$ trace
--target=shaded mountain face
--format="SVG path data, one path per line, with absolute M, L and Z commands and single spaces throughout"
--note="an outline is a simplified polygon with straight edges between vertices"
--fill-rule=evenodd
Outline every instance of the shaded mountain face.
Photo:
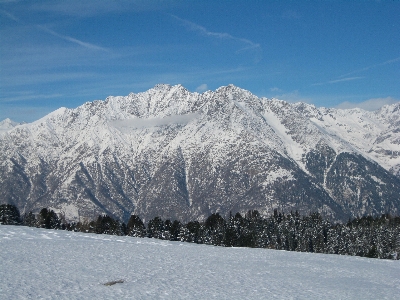
M 184 221 L 203 219 L 215 211 L 223 215 L 256 209 L 262 214 L 270 214 L 275 209 L 286 212 L 297 210 L 301 213 L 318 212 L 332 219 L 345 221 L 350 217 L 367 214 L 400 213 L 400 104 L 386 106 L 374 113 L 358 109 L 342 110 L 319 108 L 303 103 L 292 104 L 274 99 L 258 98 L 247 91 L 231 85 L 201 94 L 191 93 L 181 86 L 158 85 L 148 91 L 123 97 L 109 97 L 104 101 L 89 102 L 75 109 L 62 108 L 31 124 L 13 124 L 8 119 L 0 132 L 0 201 L 18 206 L 21 212 L 38 211 L 44 207 L 53 209 L 71 221 L 85 220 L 104 213 L 126 221 L 133 212 L 147 221 L 156 216 Z

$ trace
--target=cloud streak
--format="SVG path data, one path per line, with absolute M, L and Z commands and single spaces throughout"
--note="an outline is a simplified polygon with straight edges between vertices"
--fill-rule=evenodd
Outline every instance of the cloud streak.
M 359 77 L 350 77 L 342 78 L 334 80 L 332 80 L 325 82 L 312 84 L 311 86 L 319 86 L 327 84 L 333 84 L 343 82 L 352 81 L 357 80 L 365 78 L 363 77 L 357 76 Z
M 335 80 L 332 80 L 327 83 L 331 83 L 330 84 L 336 83 L 349 81 L 358 80 L 363 78 L 365 77 L 346 77 L 348 78 L 343 78 Z
M 33 100 L 42 99 L 40 100 L 47 99 L 51 99 L 58 98 L 63 96 L 64 95 L 58 93 L 56 94 L 30 94 L 17 96 L 11 97 L 6 97 L 4 100 L 0 99 L 0 102 L 6 103 L 9 102 L 24 101 L 29 100 Z
M 365 78 L 361 76 L 356 76 L 348 77 L 348 76 L 367 71 L 374 68 L 395 63 L 400 62 L 400 57 L 396 57 L 398 58 L 391 59 L 381 63 L 372 65 L 356 70 L 347 73 L 339 76 L 338 75 L 338 79 L 325 82 L 312 84 L 311 86 L 317 86 L 342 82 L 357 80 Z
M 46 27 L 41 25 L 37 25 L 36 27 L 40 29 L 40 30 L 50 34 L 61 39 L 74 43 L 86 48 L 93 50 L 97 50 L 104 51 L 108 52 L 109 50 L 105 48 L 89 43 L 81 41 L 72 37 L 68 36 L 62 35 Z
M 361 69 L 355 70 L 347 73 L 340 76 L 339 77 L 339 78 L 348 76 L 354 74 L 362 72 L 378 67 L 394 63 L 399 62 L 400 62 L 400 57 L 396 57 L 398 58 L 391 59 L 381 63 L 368 66 Z
M 6 16 L 10 19 L 16 22 L 20 22 L 20 20 L 12 14 L 6 11 L 2 10 L 0 10 L 0 13 L 4 14 Z
M 247 39 L 236 37 L 228 33 L 218 32 L 213 32 L 208 30 L 204 27 L 184 19 L 178 17 L 174 15 L 170 15 L 172 17 L 184 24 L 187 28 L 193 31 L 197 32 L 202 35 L 212 37 L 219 39 L 228 40 L 239 42 L 245 46 L 237 51 L 239 52 L 249 50 L 261 50 L 261 48 L 260 44 L 256 43 L 253 42 Z
M 79 45 L 88 49 L 95 50 L 106 51 L 108 52 L 109 50 L 103 47 L 102 47 L 89 43 L 76 39 L 72 37 L 60 34 L 42 25 L 36 25 L 35 27 L 41 31 L 49 34 L 69 42 Z M 12 14 L 4 10 L 0 10 L 0 13 L 4 14 L 6 16 L 10 19 L 18 23 L 25 24 L 25 23 L 18 18 Z

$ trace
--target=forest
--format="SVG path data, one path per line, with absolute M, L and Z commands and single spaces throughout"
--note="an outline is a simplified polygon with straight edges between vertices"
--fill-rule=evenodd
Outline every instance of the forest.
M 396 260 L 400 260 L 400 217 L 387 214 L 375 217 L 371 216 L 364 216 L 350 220 L 346 223 L 332 223 L 326 220 L 316 212 L 302 217 L 297 211 L 286 214 L 275 211 L 272 216 L 262 217 L 258 211 L 252 210 L 243 215 L 239 213 L 231 214 L 225 218 L 217 213 L 211 214 L 204 222 L 192 221 L 184 224 L 177 220 L 164 220 L 159 217 L 154 217 L 146 225 L 138 215 L 132 215 L 127 224 L 123 223 L 106 215 L 98 216 L 96 220 L 86 222 L 70 223 L 63 220 L 52 210 L 44 208 L 36 215 L 30 212 L 21 216 L 19 210 L 12 204 L 1 204 L 0 209 L 0 222 L 5 225 L 20 225 L 41 228 L 114 235 L 126 235 L 136 237 L 142 237 L 227 247 L 243 247 L 264 248 L 280 250 L 306 252 L 347 255 Z

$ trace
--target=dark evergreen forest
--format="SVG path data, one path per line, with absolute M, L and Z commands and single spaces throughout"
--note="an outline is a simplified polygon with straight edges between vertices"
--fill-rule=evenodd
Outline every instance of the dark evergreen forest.
M 264 218 L 255 210 L 250 211 L 243 215 L 236 213 L 225 218 L 217 213 L 210 215 L 205 222 L 192 221 L 182 225 L 180 221 L 163 220 L 159 217 L 153 218 L 145 225 L 139 216 L 132 215 L 127 224 L 118 221 L 107 215 L 100 216 L 95 220 L 88 222 L 68 223 L 63 220 L 52 210 L 44 208 L 36 215 L 31 212 L 22 216 L 15 206 L 3 203 L 0 207 L 0 220 L 2 224 L 19 225 L 42 228 L 115 235 L 126 235 L 136 237 L 143 237 L 228 247 L 244 247 L 263 248 L 292 251 L 347 255 L 400 260 L 400 217 L 386 214 L 378 217 L 366 216 L 350 220 L 344 224 L 335 224 L 323 219 L 317 212 L 303 217 L 296 212 L 284 214 L 275 210 L 273 215 Z

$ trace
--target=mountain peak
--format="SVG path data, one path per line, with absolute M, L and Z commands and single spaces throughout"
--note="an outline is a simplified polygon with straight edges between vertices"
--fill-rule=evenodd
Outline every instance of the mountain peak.
M 5 119 L 1 121 L 0 120 L 0 125 L 7 124 L 17 123 L 13 121 L 9 118 L 7 118 Z
M 0 121 L 0 132 L 5 132 L 12 129 L 16 126 L 22 124 L 11 120 L 10 118 L 7 118 L 2 121 Z

